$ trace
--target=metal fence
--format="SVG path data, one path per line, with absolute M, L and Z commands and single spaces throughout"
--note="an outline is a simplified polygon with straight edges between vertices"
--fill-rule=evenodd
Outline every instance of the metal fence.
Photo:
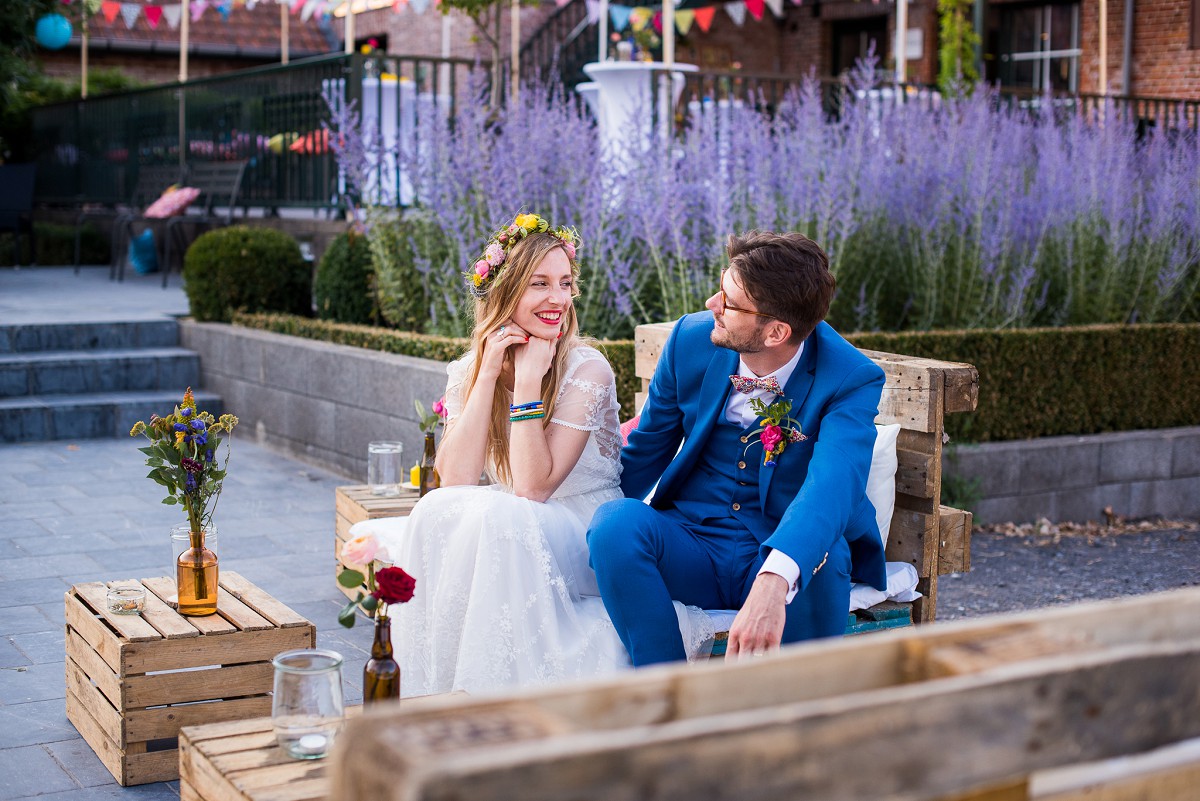
M 452 120 L 455 102 L 476 86 L 468 77 L 479 65 L 466 59 L 352 55 L 326 56 L 169 85 L 35 108 L 32 123 L 39 143 L 37 201 L 51 205 L 116 204 L 129 202 L 141 167 L 158 165 L 189 165 L 209 161 L 247 161 L 238 205 L 273 209 L 281 207 L 337 207 L 343 190 L 325 126 L 330 116 L 325 93 L 351 103 L 386 136 L 417 135 L 414 120 L 431 109 Z M 487 85 L 485 64 L 478 85 Z

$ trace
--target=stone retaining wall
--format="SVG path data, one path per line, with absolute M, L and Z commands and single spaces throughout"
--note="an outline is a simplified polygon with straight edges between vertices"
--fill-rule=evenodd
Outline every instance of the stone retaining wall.
M 1190 427 L 967 445 L 947 450 L 943 474 L 963 479 L 978 478 L 981 500 L 974 505 L 977 523 L 1010 521 L 1031 522 L 1042 517 L 1055 521 L 1103 520 L 1105 507 L 1111 507 L 1114 514 L 1134 518 L 1155 516 L 1200 518 L 1200 427 Z
M 354 481 L 365 482 L 367 445 L 371 440 L 398 440 L 404 443 L 404 460 L 409 466 L 419 459 L 423 441 L 417 422 L 413 399 L 419 399 L 427 407 L 444 393 L 446 382 L 445 363 L 326 343 L 216 323 L 202 323 L 186 320 L 180 322 L 180 343 L 201 354 L 202 387 L 223 397 L 223 409 L 240 417 L 239 435 L 252 431 L 258 443 L 341 474 Z
M 444 393 L 446 374 L 443 363 L 218 324 L 184 321 L 180 330 L 181 344 L 201 353 L 202 387 L 223 396 L 224 408 L 237 415 L 259 443 L 361 481 L 365 479 L 366 447 L 372 439 L 396 439 L 404 442 L 406 463 L 417 460 L 421 443 L 413 402 L 415 397 L 427 405 Z M 977 522 L 1028 522 L 1044 517 L 1057 521 L 1101 520 L 1105 506 L 1122 516 L 1200 517 L 1200 427 L 1193 427 L 948 447 L 943 471 L 948 477 L 979 478 L 980 501 L 973 504 Z

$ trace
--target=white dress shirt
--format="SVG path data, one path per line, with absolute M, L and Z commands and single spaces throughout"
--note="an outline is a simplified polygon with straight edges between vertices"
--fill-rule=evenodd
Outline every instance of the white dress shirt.
M 731 424 L 745 428 L 753 424 L 759 418 L 751 408 L 750 400 L 756 398 L 768 404 L 775 400 L 773 393 L 763 389 L 757 389 L 750 393 L 744 393 L 732 390 L 725 408 L 725 418 Z M 788 583 L 789 588 L 785 601 L 789 605 L 797 593 L 800 570 L 799 566 L 791 557 L 776 549 L 772 549 L 760 569 L 759 574 L 766 572 L 782 576 Z M 785 387 L 800 360 L 803 350 L 803 342 L 794 356 L 784 365 L 774 372 L 764 376 L 758 376 L 749 369 L 739 357 L 738 375 L 755 378 L 766 378 L 773 375 L 781 388 Z

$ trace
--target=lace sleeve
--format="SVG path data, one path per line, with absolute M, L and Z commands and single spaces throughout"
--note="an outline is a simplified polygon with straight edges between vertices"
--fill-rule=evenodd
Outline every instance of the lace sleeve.
M 615 381 L 611 367 L 599 352 L 591 348 L 581 348 L 560 387 L 552 422 L 561 425 L 579 430 L 597 431 L 617 425 L 617 407 Z
M 464 387 L 473 359 L 472 354 L 468 353 L 467 355 L 457 360 L 450 362 L 447 367 L 448 379 L 444 403 L 446 410 L 446 421 L 447 425 L 451 423 L 460 415 L 464 405 Z

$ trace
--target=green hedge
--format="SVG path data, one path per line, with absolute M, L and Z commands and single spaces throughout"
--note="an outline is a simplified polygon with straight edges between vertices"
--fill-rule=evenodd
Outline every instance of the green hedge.
M 980 375 L 979 405 L 975 413 L 957 413 L 946 416 L 946 431 L 958 442 L 1015 440 L 1057 435 L 1078 435 L 1112 431 L 1162 428 L 1200 424 L 1200 324 L 1148 324 L 1131 326 L 1100 326 L 992 331 L 964 331 L 849 334 L 846 338 L 861 348 L 974 364 Z M 309 338 L 444 361 L 457 357 L 466 348 L 467 340 L 408 333 L 377 328 L 331 323 L 282 315 L 241 315 L 235 316 L 235 324 Z M 634 346 L 632 340 L 598 342 L 614 369 L 624 419 L 632 414 L 634 393 L 641 388 L 634 371 Z
M 976 412 L 947 415 L 945 428 L 955 440 L 970 442 L 1015 440 L 1058 435 L 1081 435 L 1112 431 L 1165 428 L 1200 424 L 1200 324 L 1140 324 L 1006 330 L 852 334 L 846 338 L 861 348 L 974 364 L 980 375 L 979 403 Z

